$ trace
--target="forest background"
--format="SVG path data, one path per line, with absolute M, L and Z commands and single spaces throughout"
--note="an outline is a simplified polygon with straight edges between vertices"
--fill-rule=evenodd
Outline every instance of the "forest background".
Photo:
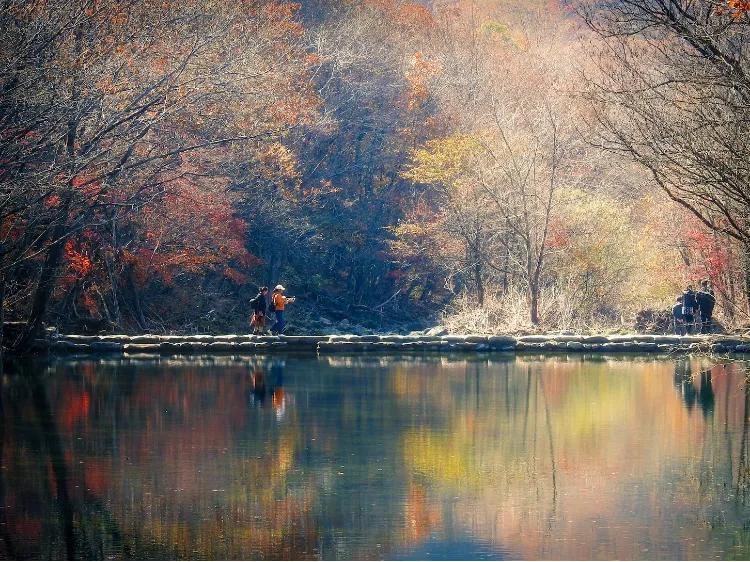
M 464 0 L 420 2 L 393 0 L 220 1 L 216 0 L 6 0 L 0 6 L 0 294 L 3 320 L 21 323 L 9 346 L 27 346 L 47 324 L 76 332 L 247 332 L 250 301 L 260 285 L 284 284 L 297 299 L 289 322 L 292 331 L 413 330 L 440 323 L 460 332 L 631 329 L 644 310 L 665 311 L 687 284 L 709 278 L 717 293 L 719 320 L 730 329 L 748 323 L 750 290 L 750 4 L 741 0 Z

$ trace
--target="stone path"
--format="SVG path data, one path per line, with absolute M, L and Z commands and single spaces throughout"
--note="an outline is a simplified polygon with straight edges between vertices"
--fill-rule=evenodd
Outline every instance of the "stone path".
M 516 337 L 508 336 L 464 335 L 431 336 L 425 335 L 350 335 L 270 336 L 236 335 L 140 335 L 136 336 L 118 335 L 93 336 L 61 335 L 47 345 L 54 354 L 80 353 L 139 354 L 154 354 L 171 355 L 197 353 L 262 353 L 280 351 L 302 351 L 326 354 L 330 353 L 411 351 L 424 352 L 470 351 L 479 352 L 497 351 L 512 352 L 607 352 L 652 353 L 677 352 L 750 353 L 750 338 L 726 336 L 630 335 L 532 335 Z

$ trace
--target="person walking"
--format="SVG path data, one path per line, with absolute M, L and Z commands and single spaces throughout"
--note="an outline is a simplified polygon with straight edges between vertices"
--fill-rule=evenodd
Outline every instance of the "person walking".
M 701 282 L 701 290 L 697 292 L 696 297 L 700 318 L 700 334 L 710 334 L 712 331 L 712 316 L 716 301 L 714 292 L 711 288 L 708 279 Z
M 689 285 L 683 293 L 683 310 L 682 310 L 685 326 L 685 332 L 689 335 L 694 331 L 695 317 L 698 306 L 696 298 L 696 294 L 693 285 Z
M 271 331 L 277 334 L 282 334 L 286 324 L 284 316 L 285 307 L 286 305 L 295 301 L 295 297 L 286 297 L 284 293 L 286 289 L 280 284 L 274 288 L 272 296 L 270 309 L 271 308 L 276 316 L 276 320 Z
M 677 335 L 685 335 L 685 323 L 683 311 L 683 296 L 681 295 L 677 297 L 676 302 L 672 308 L 673 321 L 674 325 L 674 333 Z
M 250 301 L 253 310 L 253 314 L 251 322 L 251 326 L 253 327 L 253 334 L 263 334 L 266 330 L 266 323 L 267 307 L 266 296 L 268 293 L 268 287 L 263 286 L 259 290 L 258 295 Z

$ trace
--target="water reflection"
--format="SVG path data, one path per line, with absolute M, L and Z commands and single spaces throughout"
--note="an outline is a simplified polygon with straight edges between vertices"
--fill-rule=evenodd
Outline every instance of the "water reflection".
M 682 396 L 688 410 L 692 410 L 697 404 L 704 416 L 708 416 L 713 412 L 715 397 L 712 381 L 712 369 L 703 369 L 697 374 L 691 370 L 691 365 L 689 360 L 685 359 L 676 360 L 674 379 L 675 386 Z
M 712 366 L 701 361 L 564 357 L 344 358 L 277 357 L 251 360 L 233 357 L 15 363 L 5 371 L 1 393 L 0 558 L 366 558 L 494 559 L 513 558 L 747 558 L 750 554 L 748 435 L 750 397 L 743 372 L 736 366 Z
M 252 384 L 252 401 L 262 408 L 270 406 L 276 412 L 277 418 L 281 419 L 284 415 L 287 403 L 292 398 L 287 396 L 283 386 L 283 379 L 285 360 L 276 358 L 270 362 L 270 366 L 267 370 L 257 364 L 252 366 L 251 382 Z

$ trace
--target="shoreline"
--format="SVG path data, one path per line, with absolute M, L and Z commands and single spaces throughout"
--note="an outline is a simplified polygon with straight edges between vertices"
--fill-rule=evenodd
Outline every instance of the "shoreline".
M 750 353 L 750 337 L 718 335 L 695 335 L 689 336 L 632 334 L 600 335 L 536 335 L 516 336 L 471 334 L 438 336 L 424 335 L 319 335 L 293 336 L 215 335 L 115 335 L 87 336 L 70 334 L 59 336 L 51 340 L 38 342 L 35 352 L 56 355 L 83 354 L 116 354 L 127 356 L 138 354 L 180 355 L 189 354 L 224 353 L 257 354 L 272 352 L 312 352 L 320 354 L 404 351 L 428 352 L 516 352 L 621 353 Z

